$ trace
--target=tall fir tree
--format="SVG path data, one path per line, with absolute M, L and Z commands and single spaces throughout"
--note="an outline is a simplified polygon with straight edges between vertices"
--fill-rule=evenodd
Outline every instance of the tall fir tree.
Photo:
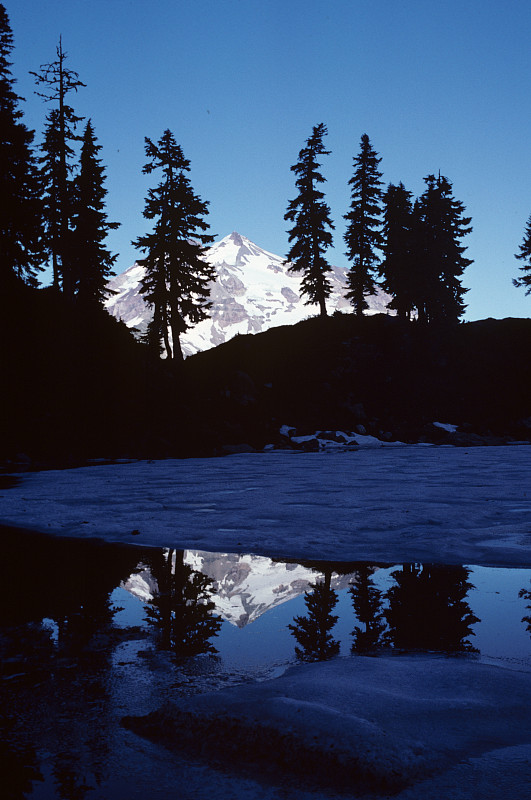
M 348 223 L 344 238 L 347 247 L 346 256 L 352 263 L 348 276 L 348 291 L 345 296 L 350 300 L 356 314 L 360 317 L 368 307 L 365 297 L 375 294 L 376 288 L 375 274 L 379 258 L 375 250 L 383 248 L 383 237 L 381 231 L 381 203 L 382 197 L 381 182 L 382 173 L 377 170 L 381 161 L 371 144 L 367 134 L 362 134 L 359 155 L 354 158 L 355 171 L 349 182 L 351 189 L 351 203 L 350 210 L 344 217 Z
M 104 202 L 107 191 L 105 187 L 105 170 L 98 156 L 101 147 L 97 142 L 90 119 L 85 128 L 81 152 L 79 173 L 74 185 L 74 208 L 72 240 L 72 258 L 76 283 L 76 293 L 79 300 L 103 303 L 108 294 L 106 284 L 117 256 L 112 254 L 105 248 L 104 243 L 109 231 L 119 228 L 119 223 L 107 221 Z
M 309 590 L 305 594 L 305 602 L 308 612 L 307 616 L 296 616 L 293 623 L 287 625 L 299 646 L 294 647 L 297 659 L 309 661 L 319 661 L 328 659 L 338 655 L 340 648 L 340 641 L 333 639 L 331 632 L 339 617 L 331 613 L 338 601 L 337 593 L 331 588 L 331 570 L 326 570 L 324 580 L 310 584 Z
M 396 311 L 399 317 L 410 319 L 414 307 L 415 275 L 413 256 L 413 215 L 412 194 L 401 183 L 397 186 L 390 183 L 383 197 L 383 258 L 379 266 L 379 275 L 382 279 L 381 286 L 392 298 L 387 307 Z
M 520 252 L 514 256 L 525 263 L 519 269 L 524 273 L 522 277 L 513 279 L 513 283 L 515 287 L 526 287 L 525 295 L 531 294 L 531 215 L 528 220 L 522 244 L 520 246 Z
M 298 196 L 290 201 L 284 219 L 293 222 L 294 226 L 289 232 L 289 243 L 293 242 L 285 262 L 291 262 L 289 272 L 302 272 L 301 291 L 308 298 L 305 304 L 319 304 L 320 316 L 327 316 L 326 300 L 331 294 L 332 286 L 327 274 L 331 269 L 324 256 L 326 249 L 332 245 L 332 235 L 330 231 L 334 229 L 330 216 L 330 209 L 324 200 L 324 193 L 317 188 L 326 180 L 319 171 L 320 164 L 317 157 L 330 154 L 324 147 L 323 138 L 327 133 L 327 127 L 322 123 L 315 126 L 304 148 L 299 153 L 298 162 L 290 169 L 297 175 L 296 186 L 299 190 Z
M 58 237 L 53 243 L 57 252 L 51 251 L 52 241 L 49 242 L 50 251 L 60 278 L 63 292 L 69 299 L 73 299 L 75 290 L 75 280 L 71 241 L 71 235 L 73 212 L 73 192 L 70 178 L 72 170 L 71 158 L 74 154 L 70 143 L 80 140 L 75 131 L 77 123 L 83 118 L 76 116 L 73 108 L 67 102 L 69 93 L 74 92 L 85 85 L 79 78 L 78 73 L 66 67 L 67 53 L 63 50 L 61 37 L 56 50 L 56 60 L 40 66 L 40 71 L 30 73 L 35 77 L 37 85 L 45 87 L 43 92 L 37 92 L 46 102 L 54 102 L 56 114 L 48 117 L 47 134 L 42 148 L 47 156 L 56 160 L 54 171 L 55 186 L 46 185 L 48 208 L 56 222 Z M 52 212 L 49 205 L 53 197 L 58 205 Z M 49 155 L 47 149 L 53 141 L 54 155 Z M 53 123 L 55 129 L 52 137 L 50 127 Z M 44 176 L 49 176 L 49 172 L 45 169 Z
M 183 361 L 180 337 L 188 328 L 207 318 L 209 307 L 209 284 L 215 277 L 215 270 L 205 259 L 206 246 L 215 238 L 206 232 L 209 226 L 204 218 L 208 213 L 208 202 L 203 201 L 194 191 L 186 173 L 190 171 L 190 164 L 170 130 L 166 130 L 157 144 L 145 138 L 145 152 L 149 160 L 142 170 L 146 174 L 161 170 L 162 180 L 157 187 L 148 191 L 143 217 L 155 221 L 153 231 L 135 240 L 133 245 L 148 255 L 139 261 L 146 269 L 141 291 L 154 310 L 153 321 L 149 331 L 151 343 L 163 340 L 168 359 Z
M 52 266 L 53 286 L 58 291 L 62 286 L 61 251 L 60 198 L 61 174 L 61 161 L 60 157 L 61 147 L 59 124 L 59 110 L 51 109 L 46 118 L 43 141 L 40 147 L 43 156 L 39 159 L 42 179 L 43 190 L 45 237 L 45 242 L 47 254 Z M 74 157 L 74 150 L 67 145 L 67 156 L 69 160 Z
M 0 280 L 4 291 L 22 283 L 34 286 L 38 284 L 37 275 L 44 268 L 45 254 L 43 239 L 43 212 L 38 164 L 32 148 L 34 134 L 21 122 L 23 114 L 19 107 L 20 98 L 14 91 L 15 80 L 12 76 L 10 57 L 13 47 L 13 36 L 5 6 L 0 5 L 0 191 L 1 203 L 0 226 L 0 249 L 1 257 Z
M 462 287 L 461 278 L 466 267 L 473 262 L 463 255 L 466 249 L 461 243 L 461 239 L 472 230 L 470 224 L 471 218 L 464 216 L 464 204 L 453 197 L 451 182 L 445 177 L 440 175 L 436 177 L 431 174 L 424 179 L 427 187 L 415 205 L 414 214 L 415 227 L 414 260 L 417 266 L 415 303 L 419 321 L 432 323 L 457 322 L 466 308 L 463 298 L 468 289 Z

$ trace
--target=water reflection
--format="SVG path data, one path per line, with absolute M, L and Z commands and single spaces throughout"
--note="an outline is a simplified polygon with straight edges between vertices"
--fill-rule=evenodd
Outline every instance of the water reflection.
M 526 609 L 531 612 L 531 589 L 524 589 L 526 588 L 520 590 L 519 595 L 520 598 L 523 598 L 530 602 Z M 526 624 L 527 630 L 531 636 L 531 614 L 522 617 L 522 622 Z
M 331 569 L 327 569 L 323 580 L 310 585 L 310 590 L 305 593 L 305 602 L 308 613 L 304 616 L 295 616 L 293 623 L 288 625 L 288 627 L 299 644 L 295 648 L 295 652 L 298 659 L 307 661 L 324 660 L 331 658 L 340 652 L 340 642 L 332 637 L 331 632 L 338 620 L 338 616 L 331 613 L 338 601 L 337 593 L 331 588 Z
M 352 652 L 361 654 L 373 651 L 384 645 L 383 635 L 386 628 L 383 610 L 383 592 L 375 586 L 373 577 L 377 568 L 362 563 L 357 570 L 357 579 L 350 588 L 350 593 L 354 614 L 358 622 L 352 633 L 353 639 Z
M 218 652 L 210 640 L 220 632 L 221 619 L 213 614 L 215 607 L 212 597 L 214 592 L 212 582 L 207 575 L 194 570 L 184 562 L 184 551 L 168 550 L 154 550 L 148 555 L 147 562 L 156 585 L 156 590 L 149 603 L 145 605 L 146 618 L 156 633 L 157 644 L 160 648 L 171 651 L 178 657 L 188 657 L 208 653 L 213 654 Z
M 117 784 L 124 795 L 137 792 L 136 780 L 130 778 L 132 748 L 118 727 L 121 716 L 150 711 L 182 692 L 201 691 L 270 675 L 272 670 L 296 661 L 375 653 L 391 648 L 398 652 L 423 649 L 452 653 L 475 653 L 474 632 L 482 656 L 491 654 L 489 642 L 501 639 L 500 631 L 511 630 L 511 640 L 504 638 L 504 656 L 531 659 L 531 589 L 521 589 L 531 573 L 429 564 L 388 564 L 312 562 L 294 563 L 257 556 L 134 547 L 39 536 L 3 529 L 1 541 L 3 591 L 0 606 L 0 771 L 9 778 L 8 796 L 60 798 L 111 797 Z
M 393 647 L 404 650 L 421 650 L 451 652 L 476 651 L 468 639 L 475 634 L 471 626 L 481 621 L 472 612 L 465 598 L 473 586 L 469 580 L 470 570 L 464 567 L 443 566 L 430 564 L 406 564 L 390 574 L 396 583 L 385 593 L 389 606 L 384 613 L 389 628 L 385 638 Z

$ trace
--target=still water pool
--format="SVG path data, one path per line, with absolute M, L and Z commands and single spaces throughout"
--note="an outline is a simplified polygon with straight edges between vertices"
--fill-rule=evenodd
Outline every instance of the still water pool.
M 195 767 L 124 730 L 119 722 L 127 714 L 145 714 L 175 697 L 273 677 L 299 661 L 424 652 L 500 663 L 509 668 L 531 670 L 531 570 L 490 568 L 466 565 L 309 562 L 293 563 L 257 555 L 177 551 L 54 538 L 2 528 L 3 586 L 0 619 L 1 678 L 0 767 L 7 798 L 201 797 L 194 782 Z M 230 781 L 220 775 L 219 796 L 230 796 Z

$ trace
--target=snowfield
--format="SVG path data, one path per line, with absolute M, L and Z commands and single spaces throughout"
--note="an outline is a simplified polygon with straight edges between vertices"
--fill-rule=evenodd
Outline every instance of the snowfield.
M 0 496 L 0 523 L 57 534 L 104 538 L 110 541 L 226 552 L 333 560 L 414 561 L 501 566 L 531 566 L 531 446 L 463 448 L 408 446 L 365 448 L 356 451 L 311 453 L 284 451 L 242 454 L 215 459 L 145 461 L 20 475 L 21 483 Z
M 20 483 L 0 495 L 0 522 L 56 534 L 180 548 L 331 560 L 409 561 L 531 567 L 531 446 L 504 447 L 465 448 L 406 446 L 361 448 L 357 451 L 305 453 L 276 451 L 219 458 L 126 463 L 20 475 Z M 493 800 L 505 796 L 523 799 L 531 796 L 531 674 L 524 663 L 486 664 L 472 658 L 409 654 L 390 657 L 353 657 L 294 667 L 278 678 L 167 703 L 155 713 L 123 720 L 127 728 L 170 749 L 186 753 L 198 767 L 198 780 L 182 784 L 178 795 L 184 798 L 239 798 L 259 800 L 392 796 L 402 800 Z

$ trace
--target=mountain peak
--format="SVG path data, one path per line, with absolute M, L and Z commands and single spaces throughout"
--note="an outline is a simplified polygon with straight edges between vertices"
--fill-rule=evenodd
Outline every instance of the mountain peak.
M 301 275 L 289 272 L 284 258 L 263 249 L 237 231 L 233 231 L 208 249 L 204 257 L 215 269 L 217 276 L 209 287 L 212 306 L 209 317 L 186 332 L 180 340 L 186 356 L 222 343 L 238 334 L 256 333 L 281 325 L 292 325 L 310 316 L 313 310 L 306 304 L 301 288 Z M 144 268 L 137 264 L 114 278 L 108 284 L 113 294 L 106 303 L 109 312 L 129 326 L 144 331 L 152 316 L 152 309 L 147 306 L 140 291 L 140 283 L 144 274 Z M 332 266 L 332 293 L 327 302 L 329 312 L 350 310 L 350 305 L 346 298 L 346 270 Z M 388 298 L 381 292 L 369 299 L 370 313 L 385 312 Z M 316 305 L 312 313 L 319 312 Z

